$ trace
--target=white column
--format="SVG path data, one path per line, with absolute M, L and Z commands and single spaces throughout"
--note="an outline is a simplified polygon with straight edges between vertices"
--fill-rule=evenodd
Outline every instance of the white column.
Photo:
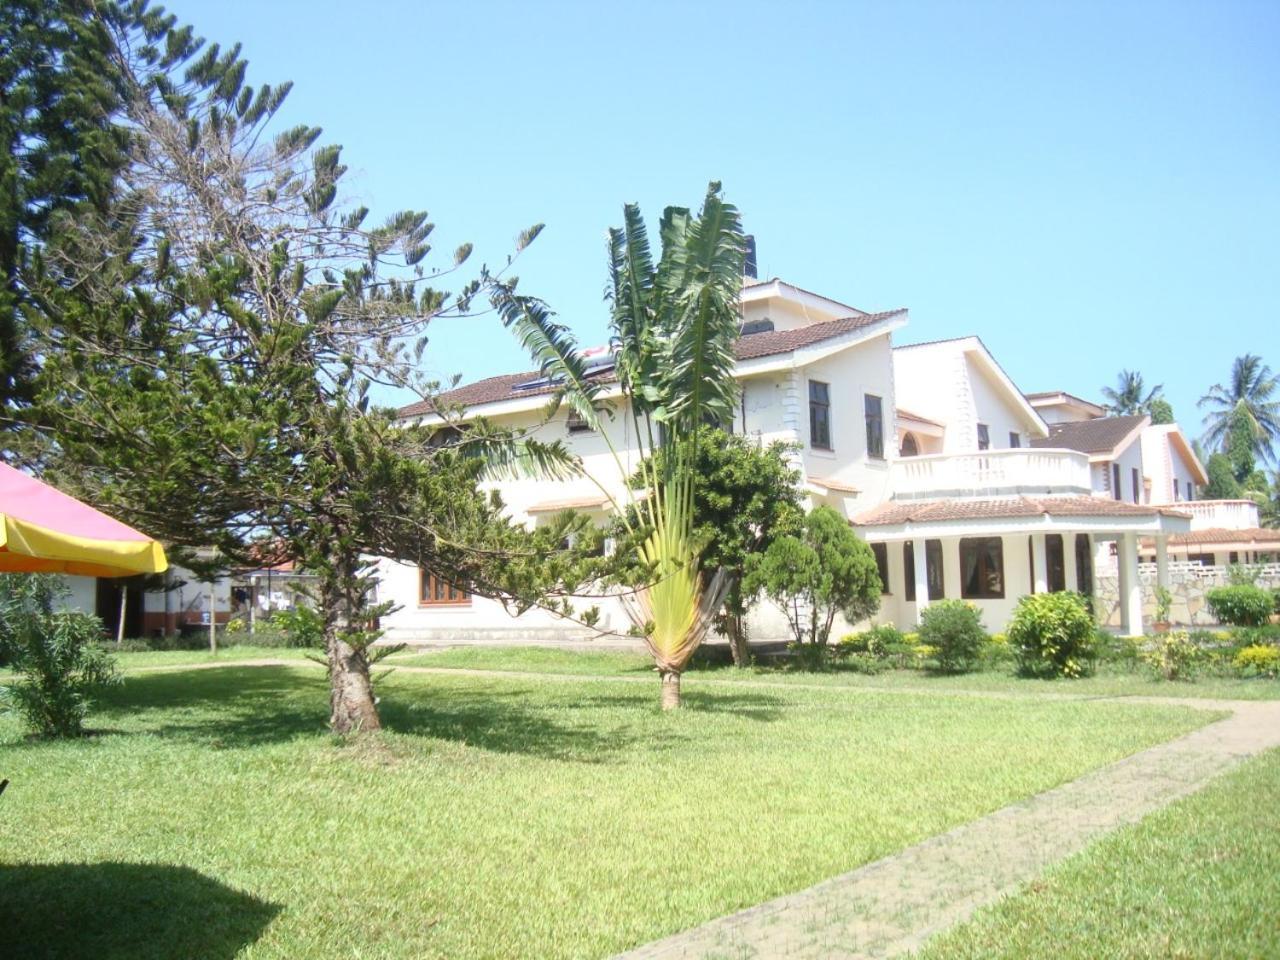
M 1168 537 L 1164 535 L 1159 535 L 1155 538 L 1156 546 L 1157 576 L 1157 585 L 1167 590 L 1170 586 L 1170 580 L 1168 550 Z
M 1129 636 L 1143 636 L 1142 597 L 1142 590 L 1138 572 L 1138 547 L 1136 533 L 1123 533 L 1117 540 L 1119 580 L 1120 607 L 1123 634 Z
M 1073 591 L 1079 591 L 1080 587 L 1076 558 L 1075 543 L 1075 535 L 1070 533 L 1062 533 L 1066 589 Z
M 1034 572 L 1032 587 L 1032 593 L 1048 593 L 1047 562 L 1046 539 L 1044 533 L 1033 533 L 1031 537 Z
M 926 541 L 921 539 L 913 540 L 913 554 L 915 578 L 916 610 L 916 624 L 920 624 L 920 615 L 928 605 L 930 600 L 927 567 Z

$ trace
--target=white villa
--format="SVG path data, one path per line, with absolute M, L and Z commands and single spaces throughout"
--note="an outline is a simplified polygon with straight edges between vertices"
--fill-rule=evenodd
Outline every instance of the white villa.
M 1146 417 L 1106 417 L 1103 408 L 1065 393 L 1023 394 L 977 337 L 897 345 L 909 317 L 905 308 L 872 314 L 781 281 L 747 279 L 742 294 L 742 327 L 735 353 L 742 400 L 731 429 L 766 442 L 785 439 L 800 446 L 794 458 L 810 505 L 826 504 L 841 512 L 874 549 L 886 590 L 877 621 L 912 627 L 928 603 L 941 597 L 969 599 L 982 609 L 987 629 L 1000 630 L 1024 593 L 1071 589 L 1091 593 L 1103 575 L 1119 576 L 1118 627 L 1130 635 L 1143 632 L 1143 557 L 1156 565 L 1146 579 L 1168 585 L 1173 567 L 1271 559 L 1280 551 L 1280 531 L 1261 530 L 1252 502 L 1196 500 L 1207 475 L 1177 425 L 1153 426 Z M 382 621 L 391 641 L 567 639 L 584 635 L 582 628 L 540 610 L 513 617 L 497 602 L 465 594 L 427 571 L 382 560 L 379 598 L 396 600 L 402 608 Z M 550 419 L 544 414 L 554 386 L 536 371 L 489 378 L 452 390 L 440 399 L 498 423 L 530 429 L 543 439 L 564 439 L 588 472 L 621 498 L 625 484 L 603 440 L 563 408 Z M 562 482 L 523 480 L 498 485 L 511 515 L 531 527 L 570 507 L 604 519 L 609 501 L 592 481 L 580 478 Z M 617 416 L 606 427 L 629 472 L 638 455 L 627 417 Z M 752 625 L 752 638 L 775 639 L 786 635 L 782 616 L 763 601 Z M 602 603 L 601 627 L 624 635 L 630 625 L 620 604 Z M 405 421 L 442 422 L 434 407 L 420 402 L 399 411 Z M 597 375 L 608 384 L 612 370 L 607 351 L 600 356 Z

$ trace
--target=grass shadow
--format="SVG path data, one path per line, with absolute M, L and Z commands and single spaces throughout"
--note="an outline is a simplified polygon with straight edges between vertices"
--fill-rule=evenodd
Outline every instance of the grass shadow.
M 3 939 L 3 955 L 10 958 L 93 958 L 97 960 L 181 960 L 198 957 L 208 960 L 229 960 L 260 937 L 281 907 L 231 888 L 188 867 L 160 864 L 104 862 L 0 865 L 0 935 Z
M 383 727 L 391 733 L 452 741 L 483 750 L 599 764 L 630 747 L 635 739 L 614 723 L 602 722 L 598 711 L 656 703 L 656 692 L 631 702 L 624 692 L 594 700 L 573 695 L 544 699 L 533 694 L 564 689 L 533 687 L 530 682 L 499 681 L 492 683 L 469 678 L 462 682 L 393 674 L 376 684 Z M 221 749 L 238 749 L 327 735 L 328 686 L 323 672 L 279 667 L 228 667 L 217 669 L 149 673 L 129 677 L 127 683 L 106 693 L 97 712 L 103 723 L 117 728 L 126 720 L 136 721 L 131 732 L 197 742 Z

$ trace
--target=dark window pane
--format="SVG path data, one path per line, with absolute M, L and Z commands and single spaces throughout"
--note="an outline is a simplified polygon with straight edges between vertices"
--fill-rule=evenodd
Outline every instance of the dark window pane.
M 1077 534 L 1075 540 L 1077 575 L 1077 591 L 1091 597 L 1093 592 L 1092 557 L 1088 535 L 1084 534 Z
M 1141 483 L 1140 472 L 1137 468 L 1133 468 L 1131 472 L 1132 486 L 1132 500 L 1136 504 L 1141 502 Z
M 980 423 L 977 426 L 978 450 L 988 450 L 990 447 L 990 438 L 988 425 Z
M 1050 592 L 1058 592 L 1066 590 L 1066 578 L 1063 537 L 1059 534 L 1048 534 L 1046 538 L 1047 585 Z
M 1019 433 L 1015 432 L 1010 432 L 1009 437 L 1009 447 L 1015 449 L 1021 447 L 1021 438 Z
M 909 602 L 914 602 L 916 598 L 916 582 L 913 543 L 909 541 L 904 543 L 903 555 L 904 559 L 904 597 Z
M 1122 499 L 1122 494 L 1120 486 L 1120 466 L 1114 462 L 1112 465 L 1112 490 L 1114 499 L 1118 500 Z
M 926 540 L 926 573 L 928 582 L 930 601 L 945 598 L 945 584 L 941 540 Z
M 883 543 L 872 543 L 871 547 L 876 560 L 877 567 L 882 586 L 882 593 L 889 593 L 889 579 L 888 564 L 887 545 Z

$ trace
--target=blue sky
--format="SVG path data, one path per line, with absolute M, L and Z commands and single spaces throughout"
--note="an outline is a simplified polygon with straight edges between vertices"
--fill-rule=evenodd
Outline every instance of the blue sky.
M 350 188 L 378 214 L 406 207 L 430 210 L 440 251 L 472 240 L 478 261 L 502 262 L 521 228 L 542 220 L 548 228 L 518 264 L 523 288 L 544 297 L 587 344 L 604 341 L 604 234 L 627 200 L 639 201 L 654 222 L 665 204 L 697 204 L 709 179 L 720 179 L 759 244 L 761 271 L 870 310 L 910 307 L 904 342 L 978 333 L 1023 390 L 1064 389 L 1092 398 L 1126 366 L 1164 385 L 1182 425 L 1199 433 L 1196 399 L 1241 353 L 1255 352 L 1280 369 L 1280 9 L 1276 2 L 632 4 L 174 1 L 168 7 L 212 41 L 243 42 L 254 82 L 295 81 L 283 121 L 320 124 L 352 169 Z M 490 316 L 436 325 L 425 361 L 431 372 L 470 379 L 529 367 L 518 347 Z

